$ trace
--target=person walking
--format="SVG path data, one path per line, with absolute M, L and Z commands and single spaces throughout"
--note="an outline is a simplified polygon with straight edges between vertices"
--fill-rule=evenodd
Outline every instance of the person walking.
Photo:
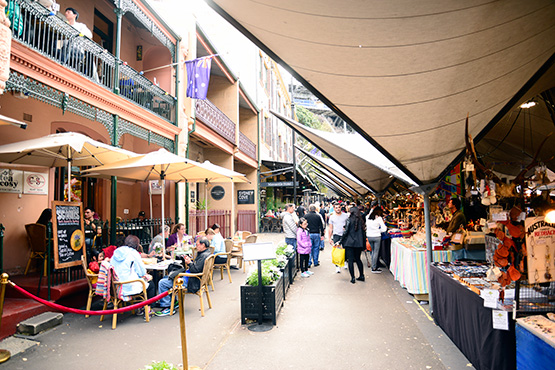
M 351 207 L 349 217 L 345 224 L 345 229 L 342 237 L 340 243 L 345 249 L 345 256 L 348 262 L 348 266 L 352 284 L 355 284 L 354 263 L 358 264 L 359 276 L 356 280 L 365 281 L 363 266 L 360 256 L 365 244 L 364 235 L 365 237 L 365 224 L 359 209 L 358 207 Z
M 297 230 L 297 252 L 299 255 L 300 260 L 301 276 L 306 278 L 311 276 L 314 272 L 308 271 L 308 266 L 309 262 L 310 254 L 312 250 L 312 242 L 307 228 L 308 224 L 307 220 L 304 218 L 300 218 L 299 222 L 299 226 Z
M 381 270 L 378 266 L 379 255 L 381 242 L 381 233 L 388 231 L 382 218 L 382 211 L 380 207 L 376 207 L 366 218 L 366 236 L 370 245 L 372 249 L 371 254 L 371 273 L 381 273 Z
M 297 223 L 293 215 L 295 212 L 295 208 L 293 203 L 289 203 L 285 205 L 285 210 L 282 214 L 282 227 L 285 234 L 285 241 L 287 245 L 293 245 L 294 249 L 297 250 L 297 228 L 298 230 Z
M 341 208 L 340 204 L 334 204 L 334 213 L 329 217 L 328 226 L 328 239 L 334 244 L 338 243 L 341 239 L 344 232 L 344 227 L 349 215 L 343 212 Z M 336 265 L 336 273 L 341 273 L 341 266 Z
M 309 268 L 313 263 L 315 267 L 319 265 L 319 254 L 321 243 L 324 238 L 324 227 L 322 219 L 319 213 L 316 212 L 316 207 L 313 203 L 309 207 L 309 212 L 305 214 L 305 218 L 308 223 L 308 228 L 312 244 L 312 248 L 310 256 Z

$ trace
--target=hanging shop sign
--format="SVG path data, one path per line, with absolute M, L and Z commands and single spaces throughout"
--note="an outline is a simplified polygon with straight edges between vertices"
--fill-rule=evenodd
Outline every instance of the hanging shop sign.
M 292 181 L 279 181 L 275 182 L 261 182 L 260 185 L 262 187 L 291 187 L 296 186 L 297 187 L 299 186 L 299 182 L 297 181 L 295 186 L 293 180 Z
M 23 177 L 23 193 L 25 194 L 48 195 L 48 173 L 44 173 L 30 172 L 25 171 Z
M 555 224 L 550 224 L 544 221 L 544 217 L 525 218 L 526 241 L 527 253 L 528 277 L 529 283 L 533 284 L 554 281 L 555 279 L 555 252 Z
M 163 194 L 164 190 L 165 180 L 150 180 L 149 185 L 149 190 L 151 195 L 159 195 Z
M 52 206 L 54 219 L 53 222 L 53 237 L 54 267 L 56 269 L 80 265 L 85 245 L 85 237 L 83 221 L 83 210 L 82 203 L 78 202 L 69 202 L 53 201 Z
M 238 190 L 237 193 L 237 203 L 240 204 L 254 204 L 254 190 Z
M 0 169 L 0 192 L 15 193 L 19 193 L 19 194 L 23 192 L 23 171 L 14 170 L 8 169 Z
M 225 190 L 222 186 L 218 185 L 212 188 L 210 193 L 212 198 L 215 200 L 220 200 L 224 198 L 225 194 Z

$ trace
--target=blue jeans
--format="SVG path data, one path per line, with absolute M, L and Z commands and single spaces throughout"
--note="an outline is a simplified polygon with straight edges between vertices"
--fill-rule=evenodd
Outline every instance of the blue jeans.
M 287 245 L 293 245 L 295 252 L 297 248 L 297 242 L 296 238 L 287 238 L 286 236 L 285 241 Z
M 166 276 L 159 280 L 158 285 L 158 294 L 164 293 L 165 292 L 169 290 L 173 287 L 173 280 L 170 280 L 168 276 Z M 171 304 L 172 293 L 167 295 L 159 300 L 159 306 L 163 308 L 169 308 Z M 184 276 L 186 277 L 183 277 L 184 282 L 184 286 L 186 287 L 188 282 L 189 276 Z M 187 272 L 189 272 L 188 269 Z
M 371 260 L 372 270 L 376 270 L 378 267 L 378 262 L 380 249 L 381 241 L 381 236 L 377 237 L 367 237 L 368 241 L 371 246 L 372 250 L 371 255 Z
M 321 235 L 318 233 L 311 233 L 310 236 L 311 241 L 312 245 L 311 249 L 309 265 L 310 264 L 316 265 L 319 264 L 319 255 L 321 240 Z

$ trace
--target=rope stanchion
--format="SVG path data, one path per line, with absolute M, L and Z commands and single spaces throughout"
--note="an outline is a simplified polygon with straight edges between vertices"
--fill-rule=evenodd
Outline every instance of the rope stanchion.
M 8 278 L 9 278 L 8 274 L 4 273 L 2 273 L 0 279 L 0 327 L 1 329 L 1 324 L 3 312 L 4 301 L 6 285 L 8 284 Z M 0 349 L 0 363 L 3 363 L 9 360 L 11 356 L 11 354 L 8 350 L 4 349 Z
M 172 292 L 172 290 L 167 291 L 145 301 L 117 309 L 95 311 L 75 309 L 73 308 L 63 306 L 43 299 L 32 294 L 18 286 L 14 282 L 8 281 L 11 286 L 19 292 L 28 297 L 36 301 L 54 309 L 64 312 L 71 313 L 86 315 L 104 315 L 117 314 L 134 310 L 145 306 L 155 302 L 166 296 Z

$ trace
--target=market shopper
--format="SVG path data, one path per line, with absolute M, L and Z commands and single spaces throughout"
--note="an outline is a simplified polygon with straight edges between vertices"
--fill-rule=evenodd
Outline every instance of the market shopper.
M 307 228 L 309 224 L 305 218 L 300 218 L 299 222 L 299 226 L 297 230 L 297 251 L 299 255 L 300 260 L 301 276 L 306 278 L 311 276 L 314 272 L 308 271 L 308 266 L 311 250 L 312 252 L 312 242 Z
M 363 265 L 360 256 L 365 244 L 365 224 L 360 211 L 359 207 L 351 207 L 349 217 L 345 224 L 345 229 L 342 237 L 340 243 L 345 249 L 345 257 L 348 262 L 348 266 L 352 284 L 355 284 L 354 263 L 358 264 L 359 276 L 356 280 L 363 281 L 365 280 Z
M 371 273 L 381 273 L 381 270 L 378 266 L 379 255 L 381 242 L 381 233 L 386 232 L 387 228 L 382 218 L 382 212 L 381 208 L 377 207 L 367 216 L 366 221 L 366 235 L 368 242 L 372 248 L 371 255 Z
M 461 209 L 461 203 L 460 199 L 456 198 L 452 198 L 449 200 L 448 207 L 452 213 L 452 217 L 446 230 L 449 235 L 458 231 L 461 226 L 464 227 L 466 226 L 466 219 Z
M 342 236 L 344 232 L 344 227 L 349 215 L 343 212 L 341 208 L 340 204 L 334 204 L 334 213 L 329 217 L 328 224 L 328 238 L 334 244 L 340 241 Z M 341 266 L 336 265 L 336 272 L 339 273 L 341 272 Z
M 290 203 L 285 205 L 285 210 L 282 214 L 282 225 L 285 235 L 285 241 L 287 245 L 292 245 L 296 251 L 297 246 L 297 224 L 293 215 L 295 211 L 294 204 Z
M 314 267 L 319 266 L 319 253 L 321 244 L 324 238 L 324 225 L 320 214 L 316 212 L 316 207 L 313 203 L 309 207 L 309 212 L 305 214 L 305 218 L 308 223 L 308 228 L 312 245 L 312 250 L 310 255 L 309 268 L 313 263 Z

